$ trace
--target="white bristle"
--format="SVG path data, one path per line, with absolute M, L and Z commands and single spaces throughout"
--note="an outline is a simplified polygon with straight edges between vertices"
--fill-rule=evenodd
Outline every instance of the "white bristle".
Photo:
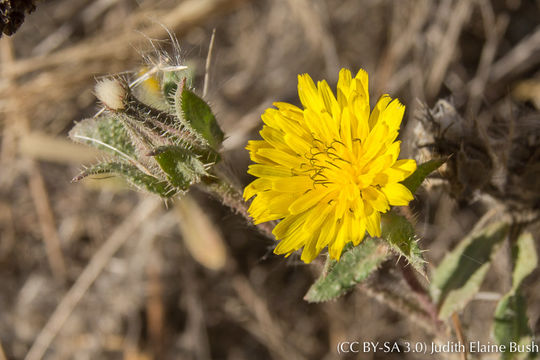
M 121 85 L 119 81 L 112 79 L 105 79 L 97 83 L 95 87 L 95 92 L 96 96 L 104 105 L 110 109 L 115 111 L 124 109 L 125 105 L 124 100 L 126 93 L 125 88 Z

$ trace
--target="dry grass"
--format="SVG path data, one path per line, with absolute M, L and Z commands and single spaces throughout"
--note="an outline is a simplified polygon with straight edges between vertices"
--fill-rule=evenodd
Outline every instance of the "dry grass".
M 142 63 L 140 52 L 151 51 L 149 39 L 167 39 L 167 28 L 179 37 L 186 63 L 195 69 L 197 88 L 202 92 L 206 56 L 213 28 L 217 29 L 207 95 L 229 137 L 224 144 L 228 161 L 245 184 L 248 160 L 244 144 L 257 133 L 261 112 L 275 100 L 296 102 L 296 74 L 305 72 L 335 84 L 339 67 L 365 68 L 371 76 L 373 98 L 387 91 L 407 104 L 407 119 L 411 122 L 420 101 L 432 106 L 438 98 L 450 96 L 466 121 L 496 124 L 499 119 L 513 119 L 517 128 L 540 129 L 540 35 L 538 2 L 514 0 L 399 1 L 315 0 L 188 0 L 184 1 L 58 0 L 41 2 L 16 35 L 0 39 L 0 118 L 2 131 L 0 165 L 0 359 L 80 359 L 335 359 L 335 346 L 340 340 L 395 341 L 401 339 L 431 341 L 431 334 L 358 290 L 332 304 L 308 305 L 301 298 L 320 269 L 271 255 L 271 245 L 230 211 L 195 190 L 191 194 L 205 211 L 192 210 L 189 198 L 169 209 L 123 188 L 111 179 L 89 181 L 83 185 L 68 183 L 79 165 L 96 154 L 64 142 L 73 121 L 92 115 L 96 108 L 92 90 L 95 77 L 137 68 Z M 414 206 L 429 261 L 435 264 L 488 208 L 485 202 L 454 201 L 444 192 L 422 193 Z M 473 302 L 461 317 L 466 338 L 489 341 L 489 325 L 497 296 L 509 286 L 502 253 L 479 300 Z M 534 332 L 540 332 L 540 288 L 537 271 L 525 284 Z M 375 359 L 408 358 L 402 355 L 370 354 Z M 189 222 L 191 210 L 206 218 L 199 223 Z M 403 133 L 404 142 L 415 143 L 409 127 Z M 392 277 L 391 265 L 384 276 Z

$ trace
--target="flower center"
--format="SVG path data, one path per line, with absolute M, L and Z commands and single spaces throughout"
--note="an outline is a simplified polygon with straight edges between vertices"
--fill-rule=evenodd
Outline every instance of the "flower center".
M 325 143 L 315 138 L 310 153 L 306 157 L 309 162 L 307 165 L 310 169 L 308 170 L 315 185 L 320 185 L 338 190 L 352 185 L 361 190 L 371 185 L 373 177 L 365 173 L 364 169 L 365 165 L 361 156 L 361 146 L 359 138 L 354 141 L 351 147 L 346 146 L 342 141 L 334 139 L 331 143 Z

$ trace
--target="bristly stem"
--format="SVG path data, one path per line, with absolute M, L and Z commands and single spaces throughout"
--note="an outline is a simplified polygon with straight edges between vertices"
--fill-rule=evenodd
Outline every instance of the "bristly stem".
M 419 282 L 417 277 L 413 268 L 408 264 L 401 260 L 400 259 L 399 264 L 402 274 L 405 281 L 415 295 L 420 305 L 422 306 L 424 311 L 429 315 L 435 329 L 442 329 L 443 323 L 438 317 L 438 311 L 436 305 L 432 301 L 428 293 L 423 285 Z
M 388 291 L 388 289 L 370 284 L 360 284 L 360 287 L 365 294 L 386 305 L 395 311 L 406 316 L 411 320 L 419 325 L 427 331 L 434 335 L 438 335 L 440 329 L 435 326 L 427 313 L 396 293 Z
M 209 191 L 213 195 L 220 199 L 223 204 L 227 206 L 235 212 L 239 214 L 250 224 L 255 226 L 261 234 L 273 240 L 275 239 L 272 233 L 273 228 L 273 224 L 269 222 L 258 224 L 254 224 L 253 221 L 248 212 L 248 205 L 244 200 L 239 185 L 223 173 L 219 172 L 215 177 L 208 177 L 203 180 L 205 186 Z

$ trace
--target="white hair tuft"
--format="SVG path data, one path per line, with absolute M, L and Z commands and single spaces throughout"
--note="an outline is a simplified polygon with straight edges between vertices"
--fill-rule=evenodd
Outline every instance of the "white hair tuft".
M 125 107 L 124 101 L 126 96 L 126 90 L 124 86 L 117 80 L 113 79 L 105 79 L 97 83 L 95 87 L 95 93 L 97 98 L 108 108 L 114 111 L 123 110 Z

